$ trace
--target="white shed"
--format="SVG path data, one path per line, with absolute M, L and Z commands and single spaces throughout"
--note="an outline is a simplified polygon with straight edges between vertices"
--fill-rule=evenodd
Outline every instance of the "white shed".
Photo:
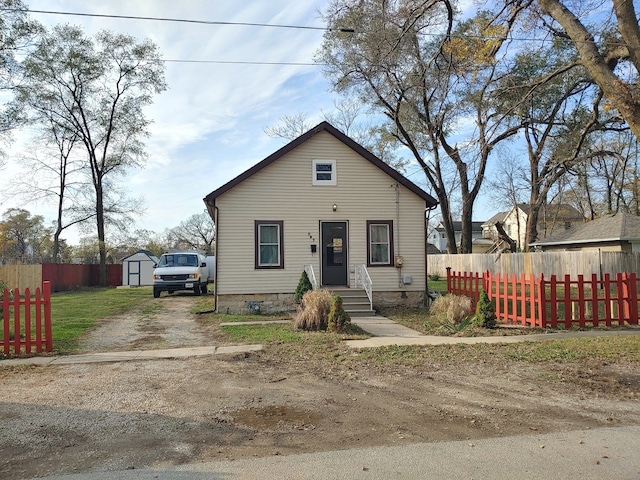
M 153 281 L 152 277 L 154 266 L 158 263 L 159 259 L 150 252 L 146 250 L 139 250 L 139 251 L 122 259 L 122 285 L 127 286 L 146 286 L 153 285 Z

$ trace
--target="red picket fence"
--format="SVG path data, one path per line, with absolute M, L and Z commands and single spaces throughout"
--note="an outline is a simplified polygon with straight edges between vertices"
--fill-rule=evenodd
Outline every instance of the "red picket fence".
M 474 307 L 482 289 L 486 291 L 495 308 L 497 318 L 499 322 L 527 326 L 556 328 L 560 326 L 567 328 L 578 326 L 582 328 L 587 326 L 638 325 L 638 279 L 635 273 L 619 273 L 614 276 L 606 274 L 600 279 L 597 275 L 591 275 L 590 279 L 585 279 L 583 275 L 578 275 L 578 280 L 572 280 L 569 275 L 565 275 L 563 280 L 559 280 L 553 274 L 548 281 L 541 275 L 537 278 L 533 275 L 509 275 L 493 274 L 488 271 L 482 274 L 453 272 L 447 268 L 447 283 L 448 293 L 469 296 Z
M 44 281 L 42 289 L 37 287 L 33 299 L 29 288 L 25 289 L 22 298 L 18 289 L 13 289 L 13 299 L 10 291 L 6 288 L 3 293 L 2 305 L 3 327 L 3 336 L 0 342 L 3 346 L 4 355 L 30 354 L 34 352 L 40 353 L 53 351 L 51 316 L 51 287 L 50 282 Z M 32 308 L 34 313 L 36 318 L 32 318 Z M 13 332 L 11 328 L 13 324 Z

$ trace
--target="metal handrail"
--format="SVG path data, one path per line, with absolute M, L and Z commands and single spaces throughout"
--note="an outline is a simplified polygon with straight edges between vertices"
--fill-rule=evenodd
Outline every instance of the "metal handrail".
M 316 278 L 313 267 L 311 264 L 308 264 L 304 265 L 304 271 L 306 272 L 309 279 L 311 283 L 313 290 L 317 290 L 318 286 Z
M 355 286 L 358 288 L 363 288 L 367 294 L 370 304 L 370 309 L 373 310 L 372 293 L 373 287 L 371 278 L 365 265 L 363 264 L 358 264 L 355 268 Z

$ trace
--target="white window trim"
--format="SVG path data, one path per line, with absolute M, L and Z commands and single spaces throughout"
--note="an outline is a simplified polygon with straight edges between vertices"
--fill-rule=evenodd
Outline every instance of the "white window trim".
M 319 186 L 333 186 L 337 185 L 337 173 L 336 160 L 319 160 L 312 160 L 312 185 Z M 330 180 L 317 180 L 317 173 L 316 169 L 318 164 L 330 164 L 332 167 Z

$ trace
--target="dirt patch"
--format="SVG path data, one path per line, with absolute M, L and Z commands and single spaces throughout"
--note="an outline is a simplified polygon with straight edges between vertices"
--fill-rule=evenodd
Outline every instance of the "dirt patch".
M 184 463 L 344 449 L 354 447 L 472 439 L 640 423 L 640 377 L 635 363 L 616 362 L 589 365 L 559 364 L 534 365 L 523 362 L 452 363 L 443 358 L 411 366 L 378 365 L 359 359 L 359 352 L 345 350 L 344 355 L 353 355 L 353 361 L 342 363 L 331 358 L 289 357 L 279 354 L 280 345 L 249 354 L 103 364 L 0 368 L 0 459 L 0 479 L 20 479 L 46 475 L 175 465 Z M 223 337 L 218 330 L 188 312 L 197 299 L 186 295 L 159 298 L 164 309 L 155 309 L 144 318 L 138 313 L 105 322 L 98 331 L 87 337 L 86 348 L 125 349 L 136 342 L 145 345 L 219 344 Z
M 87 334 L 81 343 L 81 349 L 86 352 L 123 351 L 128 350 L 167 348 L 173 348 L 187 346 L 219 345 L 224 338 L 217 326 L 203 322 L 198 314 L 190 311 L 196 304 L 202 305 L 203 297 L 197 297 L 190 293 L 179 292 L 156 299 L 151 297 L 136 308 L 126 313 L 103 320 L 99 326 Z M 211 300 L 211 307 L 213 307 L 213 296 L 208 296 Z

